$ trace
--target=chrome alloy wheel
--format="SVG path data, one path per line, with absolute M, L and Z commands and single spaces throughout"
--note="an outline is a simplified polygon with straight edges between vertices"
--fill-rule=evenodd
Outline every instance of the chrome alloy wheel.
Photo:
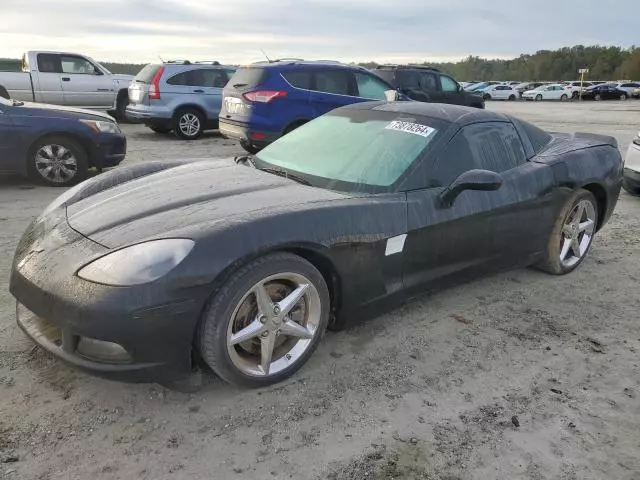
M 227 350 L 233 365 L 245 375 L 263 377 L 276 374 L 293 365 L 300 359 L 312 344 L 314 337 L 320 333 L 321 313 L 321 299 L 318 291 L 311 281 L 304 276 L 296 273 L 285 272 L 267 277 L 254 285 L 240 300 L 234 310 L 227 331 Z
M 181 131 L 185 136 L 192 137 L 196 135 L 200 130 L 200 120 L 195 114 L 191 113 L 185 113 L 180 117 L 179 122 L 179 127 Z
M 44 145 L 36 151 L 34 159 L 36 169 L 43 178 L 54 183 L 65 183 L 71 180 L 77 174 L 78 164 L 77 160 L 73 152 L 65 146 L 54 144 Z
M 561 264 L 566 268 L 571 268 L 580 261 L 587 251 L 592 240 L 596 226 L 595 222 L 596 216 L 595 208 L 592 202 L 585 200 L 581 200 L 572 210 L 568 216 L 562 229 L 560 254 L 559 257 Z

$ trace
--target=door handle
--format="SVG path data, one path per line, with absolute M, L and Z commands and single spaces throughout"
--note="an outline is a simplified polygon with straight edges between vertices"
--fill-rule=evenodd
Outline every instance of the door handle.
M 102 92 L 108 92 L 113 90 L 106 88 L 108 89 L 102 88 L 98 88 L 97 91 Z
M 70 77 L 62 77 L 61 80 L 65 82 L 69 82 L 70 81 Z
M 204 90 L 200 89 L 196 89 L 192 91 L 195 93 L 204 93 Z

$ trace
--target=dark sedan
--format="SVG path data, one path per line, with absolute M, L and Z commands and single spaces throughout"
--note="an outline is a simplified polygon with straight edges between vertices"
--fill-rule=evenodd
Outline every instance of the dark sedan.
M 126 148 L 126 140 L 114 119 L 107 114 L 86 110 L 51 105 L 21 102 L 0 98 L 0 171 L 16 171 L 35 181 L 51 186 L 69 186 L 85 178 L 90 167 L 101 169 L 118 165 L 125 158 Z
M 615 86 L 605 84 L 592 86 L 586 89 L 582 92 L 582 99 L 587 100 L 626 100 L 630 94 L 624 90 L 620 89 Z
M 507 115 L 466 107 L 416 102 L 372 102 L 336 109 L 277 140 L 257 155 L 228 160 L 139 164 L 105 173 L 67 191 L 30 224 L 16 251 L 9 288 L 17 299 L 18 325 L 40 345 L 77 367 L 108 377 L 179 385 L 201 361 L 228 382 L 250 386 L 264 386 L 288 378 L 307 361 L 329 327 L 338 329 L 365 311 L 374 311 L 384 302 L 497 269 L 534 265 L 552 274 L 568 274 L 584 261 L 595 234 L 607 222 L 616 204 L 622 182 L 622 161 L 614 138 L 592 134 L 551 134 Z

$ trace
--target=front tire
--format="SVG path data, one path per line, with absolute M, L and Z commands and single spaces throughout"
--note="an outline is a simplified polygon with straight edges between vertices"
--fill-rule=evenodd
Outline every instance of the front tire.
M 560 98 L 561 101 L 564 102 L 568 100 L 568 96 L 565 94 L 563 94 Z
M 508 99 L 510 101 L 514 101 L 516 100 L 516 96 L 514 95 L 510 95 Z
M 620 96 L 620 100 L 623 101 L 625 101 L 627 98 L 626 94 L 621 94 Z
M 49 186 L 66 187 L 77 183 L 86 177 L 88 168 L 86 151 L 81 145 L 71 138 L 59 135 L 52 135 L 41 139 L 34 143 L 30 149 L 28 159 L 29 163 L 28 168 L 29 176 L 32 180 Z
M 116 109 L 115 114 L 116 120 L 120 123 L 125 123 L 129 120 L 126 114 L 126 108 L 129 104 L 128 92 L 126 91 L 121 91 L 118 95 L 116 103 Z
M 200 111 L 190 108 L 178 110 L 174 115 L 172 129 L 179 138 L 186 140 L 194 140 L 200 137 L 204 130 L 204 116 Z
M 541 94 L 537 94 L 539 95 L 536 95 L 535 100 L 536 101 L 542 101 L 543 98 Z
M 330 309 L 329 291 L 322 275 L 313 265 L 300 257 L 287 253 L 274 253 L 257 259 L 236 271 L 213 297 L 202 318 L 198 333 L 197 343 L 202 358 L 217 375 L 228 382 L 241 386 L 260 387 L 279 382 L 291 376 L 306 362 L 318 345 L 327 327 Z
M 577 268 L 586 257 L 595 235 L 598 223 L 598 208 L 597 201 L 591 192 L 584 189 L 578 189 L 571 195 L 558 215 L 546 247 L 546 257 L 538 267 L 542 270 L 555 275 L 563 275 L 571 272 Z

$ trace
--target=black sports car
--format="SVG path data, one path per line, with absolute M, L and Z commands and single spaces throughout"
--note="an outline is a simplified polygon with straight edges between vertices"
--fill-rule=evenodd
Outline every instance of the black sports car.
M 616 205 L 622 180 L 622 160 L 614 138 L 589 134 L 549 134 L 528 123 L 498 113 L 459 106 L 413 102 L 371 102 L 337 109 L 291 132 L 256 155 L 233 160 L 139 164 L 103 174 L 66 191 L 29 226 L 17 249 L 10 283 L 20 326 L 41 346 L 77 366 L 108 377 L 177 385 L 201 361 L 228 382 L 250 386 L 268 385 L 290 376 L 308 360 L 327 328 L 340 328 L 364 309 L 467 276 L 506 267 L 536 265 L 552 274 L 568 274 L 584 260 L 596 232 L 606 223 Z
M 603 85 L 595 85 L 586 89 L 582 93 L 582 99 L 586 100 L 626 100 L 630 94 L 628 92 L 619 88 L 615 85 L 601 84 Z

